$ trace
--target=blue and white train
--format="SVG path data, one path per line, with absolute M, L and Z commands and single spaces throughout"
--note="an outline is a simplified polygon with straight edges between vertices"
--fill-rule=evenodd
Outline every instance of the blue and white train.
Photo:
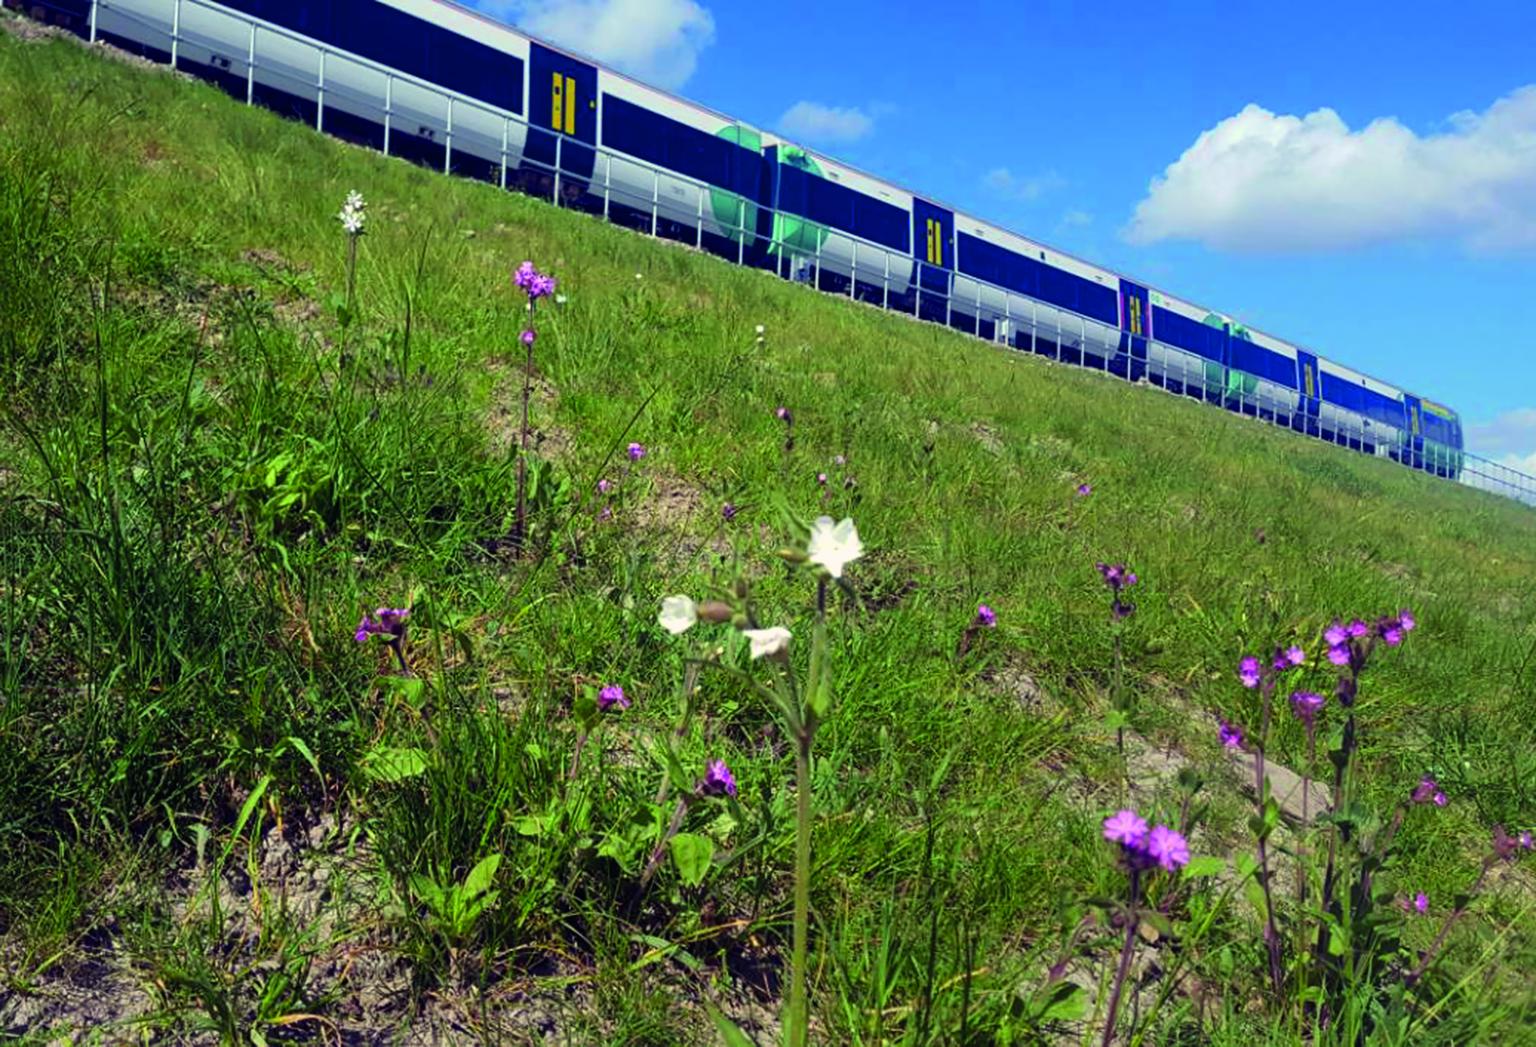
M 7 0 L 35 16 L 201 76 L 239 97 L 311 123 L 325 132 L 436 168 L 527 192 L 655 235 L 691 243 L 724 258 L 1064 362 L 1102 369 L 1445 477 L 1460 476 L 1463 432 L 1456 412 L 1233 321 L 861 172 L 774 135 L 661 91 L 443 0 Z

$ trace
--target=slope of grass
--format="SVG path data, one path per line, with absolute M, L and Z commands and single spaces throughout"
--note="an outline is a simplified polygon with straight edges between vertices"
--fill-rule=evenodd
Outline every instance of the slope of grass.
M 791 538 L 778 509 L 854 517 L 867 547 L 832 615 L 836 707 L 817 740 L 812 1004 L 819 1043 L 1030 1042 L 1044 1031 L 1088 1036 L 1092 1023 L 1036 1021 L 1025 1004 L 1093 897 L 1123 890 L 1098 822 L 1128 796 L 1108 711 L 1119 694 L 1137 751 L 1166 750 L 1208 779 L 1211 813 L 1193 839 L 1201 854 L 1244 850 L 1244 811 L 1215 737 L 1216 715 L 1257 728 L 1258 696 L 1234 676 L 1240 655 L 1300 641 L 1324 689 L 1318 634 L 1332 618 L 1414 608 L 1421 628 L 1373 666 L 1361 690 L 1362 801 L 1385 810 L 1431 772 L 1452 798 L 1445 810 L 1411 809 L 1389 878 L 1403 894 L 1426 890 L 1439 917 L 1475 877 L 1490 826 L 1536 823 L 1536 514 L 1515 504 L 1205 408 L 804 290 L 532 201 L 353 149 L 179 79 L 102 59 L 71 43 L 19 44 L 0 33 L 0 665 L 0 920 L 13 1027 L 43 1028 L 35 997 L 111 970 L 127 1016 L 181 1036 L 384 1035 L 442 1007 L 487 1036 L 540 1038 L 542 1006 L 564 1042 L 710 1042 L 704 995 L 749 1022 L 777 999 L 786 949 L 794 810 L 790 753 L 758 697 L 734 675 L 707 671 L 678 750 L 691 774 L 724 757 L 741 785 L 738 801 L 689 812 L 689 832 L 714 839 L 716 861 L 692 884 L 670 863 L 643 893 L 637 875 L 672 807 L 653 802 L 664 771 L 651 754 L 676 721 L 686 645 L 656 627 L 660 598 L 729 579 L 736 551 L 764 619 L 810 636 L 805 583 L 773 560 Z M 1459 920 L 1414 1042 L 1517 1042 L 1530 1016 L 1528 890 L 1510 874 Z M 1189 975 L 1143 1031 L 1147 1042 L 1296 1042 L 1263 981 L 1263 946 L 1252 911 L 1227 907 L 1198 942 L 1153 950 Z M 564 302 L 539 307 L 531 551 L 510 556 L 524 304 L 508 277 L 524 257 L 555 273 Z M 433 913 L 422 877 L 449 886 L 488 854 L 503 856 L 485 912 L 457 925 Z M 634 705 L 594 735 L 575 781 L 573 699 L 603 683 L 621 683 Z M 361 610 L 410 605 L 410 679 L 395 675 L 384 647 L 352 640 Z M 273 849 L 302 843 L 339 869 L 309 910 L 293 901 Z M 347 249 L 334 215 L 351 188 L 370 201 L 351 322 L 339 319 Z M 1135 615 L 1116 627 L 1095 561 L 1127 562 L 1139 575 Z M 1082 981 L 1104 978 L 1119 938 L 1103 924 L 1080 937 Z M 359 1002 L 358 953 L 372 955 L 409 1003 Z M 1143 777 L 1130 800 L 1173 816 L 1179 784 Z M 1306 738 L 1286 715 L 1268 755 L 1302 770 Z M 980 601 L 999 615 L 962 657 L 956 648 Z M 1406 925 L 1409 947 L 1428 948 L 1438 922 Z

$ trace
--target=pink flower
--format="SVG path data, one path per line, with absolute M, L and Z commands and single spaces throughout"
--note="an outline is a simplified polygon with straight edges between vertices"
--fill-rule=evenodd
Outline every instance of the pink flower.
M 1106 840 L 1123 846 L 1130 849 L 1139 849 L 1146 840 L 1148 828 L 1146 822 L 1133 810 L 1126 809 L 1118 812 L 1103 822 L 1103 834 Z

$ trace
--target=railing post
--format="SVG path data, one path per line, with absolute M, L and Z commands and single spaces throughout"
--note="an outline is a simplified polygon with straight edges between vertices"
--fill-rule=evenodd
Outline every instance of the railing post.
M 445 174 L 450 173 L 451 165 L 452 134 L 453 122 L 453 104 L 455 99 L 451 96 L 447 96 L 447 104 L 445 138 L 445 154 L 443 170 Z
M 389 156 L 392 121 L 392 93 L 393 77 L 392 73 L 386 73 L 386 89 L 385 96 L 383 154 Z
M 858 268 L 858 260 L 857 256 L 858 244 L 858 240 L 852 241 L 852 258 L 850 272 L 850 282 L 849 295 L 850 299 L 856 299 L 856 291 Z
M 738 254 L 737 265 L 744 265 L 744 252 L 746 232 L 745 224 L 746 212 L 746 204 L 744 198 L 738 197 L 736 201 L 737 211 L 736 232 L 737 230 Z
M 173 7 L 173 20 L 171 36 L 171 60 L 170 64 L 173 70 L 177 68 L 179 46 L 179 27 L 181 8 L 181 0 L 174 0 Z
M 503 123 L 503 131 L 500 156 L 500 188 L 505 191 L 507 183 L 507 158 L 509 139 L 510 120 L 504 116 Z
M 246 101 L 248 106 L 254 105 L 254 72 L 256 60 L 256 43 L 257 25 L 253 20 L 250 25 L 248 52 L 247 95 Z
M 702 249 L 702 229 L 704 213 L 704 206 L 705 190 L 701 185 L 697 187 L 698 197 L 698 202 L 696 223 L 696 240 L 695 245 L 696 249 Z
M 612 154 L 604 152 L 604 183 L 603 187 L 604 217 L 605 221 L 610 221 L 611 199 L 611 170 Z
M 562 184 L 561 173 L 563 165 L 563 136 L 557 135 L 556 139 L 554 185 L 554 203 L 557 207 L 561 205 L 561 192 Z
M 325 69 L 326 49 L 320 48 L 319 53 L 317 84 L 317 106 L 316 129 L 323 132 L 323 121 L 325 86 Z
M 650 234 L 654 236 L 659 235 L 658 229 L 659 213 L 659 171 L 653 166 L 652 230 Z
M 99 4 L 99 0 L 92 0 L 89 19 L 89 43 L 94 44 L 97 38 L 97 13 Z

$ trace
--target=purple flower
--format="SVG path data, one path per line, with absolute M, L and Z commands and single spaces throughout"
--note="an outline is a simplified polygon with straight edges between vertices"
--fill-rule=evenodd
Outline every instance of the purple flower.
M 1502 825 L 1496 824 L 1493 828 L 1493 848 L 1497 857 L 1504 860 L 1512 860 L 1523 846 L 1520 840 L 1507 834 Z
M 1246 656 L 1239 662 L 1239 676 L 1244 687 L 1252 689 L 1259 685 L 1261 677 L 1261 666 L 1258 658 L 1254 656 Z
M 722 515 L 725 521 L 730 521 L 737 515 L 738 509 L 732 502 L 727 501 L 722 507 Z
M 1183 836 L 1166 826 L 1158 825 L 1153 828 L 1147 838 L 1145 847 L 1147 855 L 1168 871 L 1172 871 L 1187 864 L 1190 858 L 1187 842 Z
M 775 413 L 776 417 L 788 424 L 792 424 L 792 417 L 791 413 L 787 407 L 781 405 L 776 408 Z
M 596 485 L 597 492 L 601 494 L 606 494 L 611 490 L 613 485 L 611 481 L 606 478 L 601 478 Z
M 1397 646 L 1401 643 L 1403 636 L 1403 632 L 1400 626 L 1388 622 L 1383 628 L 1381 632 L 1381 637 L 1388 646 Z
M 388 635 L 395 639 L 402 637 L 405 629 L 405 621 L 410 612 L 408 608 L 381 608 L 376 609 L 371 616 L 365 612 L 354 634 L 354 640 L 360 643 L 365 642 L 370 635 Z
M 1447 801 L 1444 793 L 1440 789 L 1435 779 L 1429 775 L 1424 775 L 1411 794 L 1411 801 L 1416 804 L 1421 804 L 1432 802 L 1437 806 L 1445 806 Z
M 607 711 L 615 706 L 621 709 L 628 709 L 632 703 L 625 695 L 621 685 L 606 685 L 600 689 L 597 699 L 598 706 L 601 711 Z
M 516 286 L 526 291 L 530 288 L 537 272 L 531 260 L 525 260 L 514 272 L 513 281 Z
M 605 505 L 598 514 L 598 520 L 606 521 L 612 518 L 612 511 L 611 506 L 607 506 Z
M 1103 822 L 1103 835 L 1106 840 L 1132 850 L 1140 849 L 1146 841 L 1148 829 L 1147 824 L 1134 810 L 1127 809 L 1118 812 Z
M 817 483 L 821 486 L 825 486 L 828 482 L 828 475 L 824 472 L 817 473 Z
M 647 452 L 645 447 L 639 443 L 632 442 L 628 445 L 627 454 L 631 461 L 637 461 L 644 457 Z
M 1365 622 L 1359 619 L 1354 619 L 1349 624 L 1347 628 L 1348 635 L 1352 638 L 1359 638 L 1365 636 L 1368 631 L 1368 627 Z
M 1536 843 L 1533 839 L 1532 833 L 1528 830 L 1519 833 L 1517 839 L 1521 848 L 1527 850 L 1532 850 Z
M 737 788 L 735 780 L 726 764 L 723 760 L 713 760 L 708 763 L 705 774 L 700 784 L 701 791 L 708 795 L 728 795 L 733 797 L 737 795 Z
M 1285 658 L 1291 667 L 1298 667 L 1305 663 L 1305 654 L 1302 648 L 1296 645 L 1293 645 L 1285 650 Z
M 996 615 L 994 610 L 988 605 L 984 603 L 979 605 L 975 620 L 977 624 L 990 628 L 995 627 L 996 621 Z
M 1118 592 L 1125 588 L 1136 584 L 1138 580 L 1136 575 L 1128 570 L 1124 564 L 1108 564 L 1100 562 L 1096 566 L 1106 585 L 1114 592 Z
M 514 272 L 513 279 L 514 285 L 525 291 L 531 301 L 552 294 L 557 283 L 554 278 L 538 272 L 531 261 L 524 261 Z
M 520 341 L 526 346 L 533 346 L 535 339 L 535 332 L 531 329 L 526 329 L 520 333 Z
M 1414 910 L 1421 915 L 1427 914 L 1429 902 L 1426 892 L 1420 891 L 1415 896 L 1412 903 Z
M 1091 485 L 1087 483 L 1084 483 L 1079 485 L 1076 492 L 1078 496 L 1083 497 L 1091 495 L 1092 491 Z
M 1318 713 L 1324 708 L 1325 699 L 1321 694 L 1307 691 L 1296 691 L 1291 694 L 1291 702 L 1296 715 L 1308 726 L 1312 726 Z
M 1329 661 L 1336 666 L 1344 666 L 1349 664 L 1350 658 L 1349 647 L 1342 645 L 1333 645 L 1328 648 L 1327 655 Z
M 1408 632 L 1412 631 L 1416 626 L 1416 619 L 1410 610 L 1405 608 L 1399 612 L 1398 620 L 1403 631 Z
M 1335 619 L 1333 623 L 1324 630 L 1324 638 L 1329 646 L 1340 646 L 1344 644 L 1348 637 L 1347 631 L 1339 620 Z
M 1243 738 L 1241 730 L 1235 725 L 1229 723 L 1223 719 L 1219 719 L 1218 738 L 1224 747 L 1230 749 L 1237 749 L 1242 746 Z
M 528 290 L 530 299 L 535 299 L 553 294 L 556 286 L 556 280 L 551 276 L 540 274 L 535 276 Z

